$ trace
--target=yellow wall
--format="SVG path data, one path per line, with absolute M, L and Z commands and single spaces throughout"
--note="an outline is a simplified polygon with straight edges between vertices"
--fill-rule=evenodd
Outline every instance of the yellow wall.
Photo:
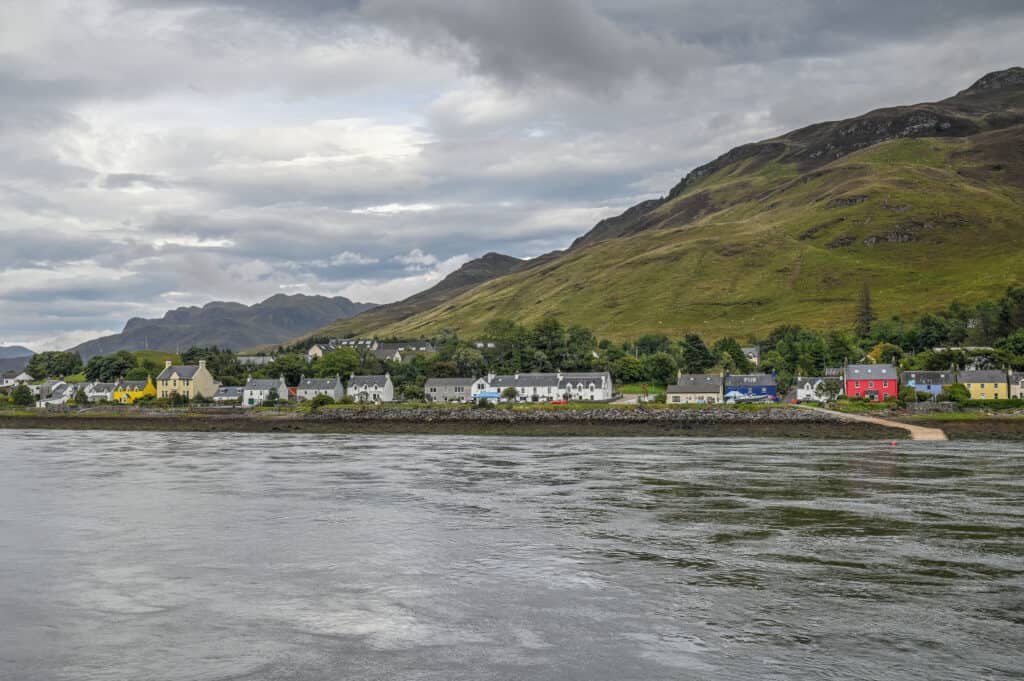
M 176 394 L 187 396 L 190 400 L 200 396 L 211 398 L 217 393 L 218 385 L 203 363 L 201 364 L 191 379 L 179 379 L 176 373 L 166 380 L 157 380 L 156 392 L 160 398 L 168 398 Z
M 970 392 L 972 399 L 980 400 L 985 399 L 1008 399 L 1008 383 L 1004 381 L 1000 383 L 994 383 L 990 382 L 984 383 L 964 383 Z
M 157 392 L 152 380 L 152 377 L 148 377 L 146 385 L 142 390 L 116 390 L 113 394 L 113 400 L 116 402 L 130 404 L 143 397 L 151 396 L 155 397 Z

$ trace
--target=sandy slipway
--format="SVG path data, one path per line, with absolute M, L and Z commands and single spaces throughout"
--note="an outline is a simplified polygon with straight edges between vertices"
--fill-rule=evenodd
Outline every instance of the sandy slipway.
M 310 413 L 291 411 L 252 411 L 217 409 L 189 410 L 160 410 L 120 409 L 72 412 L 0 415 L 0 428 L 19 428 L 218 432 L 343 433 L 398 433 L 533 436 L 666 436 L 783 437 L 858 439 L 904 439 L 907 432 L 874 424 L 851 422 L 839 415 L 786 407 L 743 409 L 724 407 L 673 409 L 669 408 L 519 409 L 456 409 L 380 407 L 328 409 Z

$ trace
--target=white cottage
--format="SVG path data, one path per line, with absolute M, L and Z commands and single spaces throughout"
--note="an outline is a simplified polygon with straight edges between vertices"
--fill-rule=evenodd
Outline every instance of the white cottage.
M 242 390 L 242 405 L 252 407 L 262 405 L 276 394 L 276 399 L 287 400 L 288 396 L 288 389 L 284 377 L 282 376 L 277 379 L 248 379 Z
M 324 378 L 309 378 L 302 376 L 298 384 L 296 391 L 296 395 L 298 402 L 310 400 L 320 395 L 325 395 L 337 401 L 343 398 L 345 394 L 344 385 L 339 376 Z
M 358 375 L 352 374 L 349 379 L 347 389 L 347 395 L 357 402 L 362 403 L 381 403 L 394 401 L 394 387 L 389 373 L 382 375 Z

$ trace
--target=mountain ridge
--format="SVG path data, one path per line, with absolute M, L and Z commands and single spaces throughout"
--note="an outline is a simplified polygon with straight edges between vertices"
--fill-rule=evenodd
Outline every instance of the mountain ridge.
M 193 345 L 215 345 L 236 350 L 261 344 L 275 344 L 341 317 L 354 315 L 376 306 L 370 303 L 356 303 L 344 297 L 297 294 L 291 295 L 277 294 L 251 306 L 229 301 L 214 301 L 201 306 L 187 306 L 169 310 L 160 318 L 147 319 L 138 317 L 129 319 L 121 333 L 87 341 L 72 348 L 86 361 L 93 356 L 124 350 L 132 351 L 145 349 L 177 352 Z
M 764 141 L 741 145 L 686 174 L 663 198 L 648 200 L 594 226 L 565 251 L 549 254 L 543 268 L 532 267 L 485 282 L 438 307 L 364 332 L 380 335 L 428 335 L 449 327 L 465 334 L 478 334 L 489 320 L 504 316 L 529 323 L 551 313 L 569 323 L 581 323 L 615 339 L 647 333 L 696 331 L 711 335 L 763 332 L 781 323 L 800 323 L 824 329 L 849 326 L 856 292 L 866 283 L 873 287 L 882 314 L 917 314 L 955 299 L 978 301 L 1024 281 L 1016 264 L 1024 248 L 1024 70 L 1016 67 L 986 75 L 958 94 L 941 101 L 877 109 L 855 117 L 810 125 Z

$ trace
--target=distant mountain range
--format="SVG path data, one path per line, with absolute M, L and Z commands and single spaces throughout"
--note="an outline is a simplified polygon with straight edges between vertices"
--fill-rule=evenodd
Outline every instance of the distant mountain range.
M 375 304 L 354 302 L 344 297 L 333 297 L 279 294 L 251 306 L 233 302 L 212 302 L 202 307 L 184 307 L 169 311 L 160 319 L 131 318 L 121 333 L 88 341 L 71 349 L 87 360 L 94 356 L 124 350 L 133 351 L 146 349 L 173 352 L 182 351 L 194 345 L 215 345 L 236 350 L 267 344 L 276 344 L 315 329 L 340 318 L 348 317 L 375 308 Z
M 529 324 L 551 314 L 567 324 L 583 324 L 604 338 L 625 339 L 648 333 L 680 334 L 695 331 L 709 338 L 762 334 L 782 323 L 821 329 L 851 328 L 858 291 L 869 285 L 879 314 L 913 316 L 944 308 L 955 299 L 968 305 L 1000 296 L 1007 287 L 1024 283 L 1024 69 L 1016 67 L 987 75 L 954 96 L 938 102 L 880 109 L 854 118 L 816 124 L 767 140 L 740 146 L 689 173 L 663 197 L 642 202 L 618 216 L 601 221 L 566 250 L 519 263 L 486 256 L 507 266 L 431 291 L 320 329 L 314 334 L 419 337 L 452 328 L 467 338 L 479 333 L 491 319 L 506 318 Z
M 27 357 L 32 357 L 35 353 L 31 350 L 22 346 L 0 346 L 0 359 L 7 359 Z

